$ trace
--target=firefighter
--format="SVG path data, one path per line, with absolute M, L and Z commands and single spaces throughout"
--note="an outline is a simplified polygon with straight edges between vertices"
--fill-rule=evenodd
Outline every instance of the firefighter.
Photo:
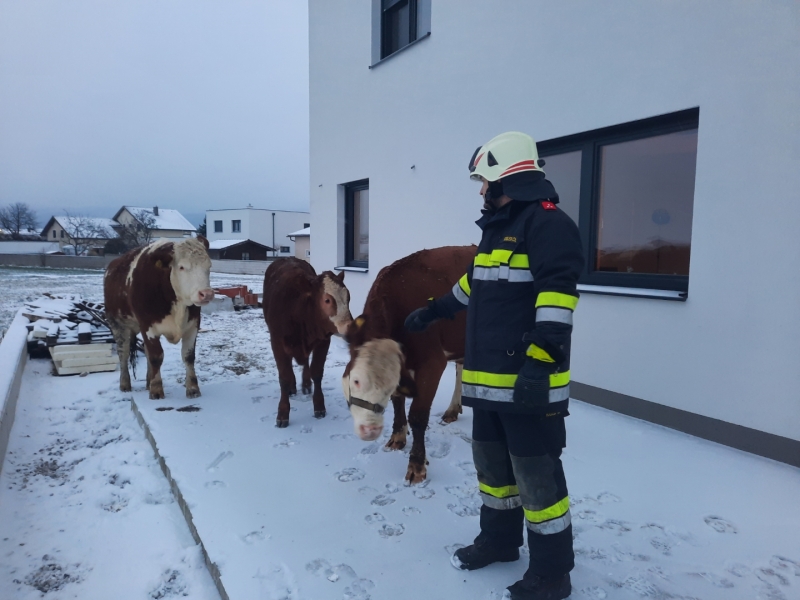
M 568 492 L 560 456 L 566 444 L 565 421 L 568 411 L 572 318 L 578 302 L 577 281 L 584 264 L 578 227 L 558 206 L 558 194 L 545 176 L 534 140 L 524 133 L 507 131 L 476 150 L 469 164 L 470 178 L 482 182 L 483 215 L 477 222 L 483 233 L 473 264 L 448 294 L 409 314 L 404 325 L 411 332 L 421 331 L 440 318 L 453 318 L 458 311 L 467 309 L 466 349 L 464 358 L 462 403 L 473 408 L 473 453 L 481 498 L 480 532 L 473 544 L 457 550 L 450 560 L 457 569 L 476 570 L 495 562 L 517 561 L 526 524 L 531 561 L 523 579 L 508 587 L 512 600 L 556 600 L 568 597 L 571 591 L 570 573 L 574 562 Z

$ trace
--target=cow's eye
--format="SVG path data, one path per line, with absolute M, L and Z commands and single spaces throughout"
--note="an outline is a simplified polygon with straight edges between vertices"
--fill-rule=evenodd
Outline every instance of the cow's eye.
M 184 270 L 184 266 L 180 266 L 179 268 L 180 270 Z
M 325 299 L 325 303 L 328 304 L 330 304 L 330 299 Z

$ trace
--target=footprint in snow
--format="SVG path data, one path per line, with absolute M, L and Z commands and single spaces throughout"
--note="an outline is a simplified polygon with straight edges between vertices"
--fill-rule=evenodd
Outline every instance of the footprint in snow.
M 251 399 L 253 404 L 258 404 L 262 402 L 262 399 L 263 401 L 265 397 L 263 396 L 253 396 Z
M 739 563 L 734 563 L 726 567 L 725 571 L 734 576 L 739 578 L 743 578 L 749 576 L 751 572 L 751 568 L 747 565 Z
M 597 502 L 601 504 L 612 503 L 617 503 L 623 501 L 617 495 L 604 491 L 599 494 L 595 498 Z
M 330 435 L 330 439 L 333 440 L 345 440 L 350 439 L 354 437 L 352 434 L 347 434 L 338 433 Z
M 370 592 L 375 588 L 375 584 L 371 580 L 365 579 L 358 579 L 349 586 L 344 589 L 343 600 L 371 600 Z
M 210 489 L 217 489 L 226 488 L 227 486 L 228 485 L 224 482 L 219 480 L 215 480 L 213 481 L 209 481 L 204 484 L 205 488 Z
M 349 467 L 351 468 L 346 468 L 339 472 L 335 473 L 335 477 L 341 482 L 346 482 L 357 481 L 361 480 L 365 477 L 365 473 L 361 470 L 357 468 Z
M 631 590 L 632 591 L 643 597 L 653 597 L 655 598 L 668 597 L 652 583 L 642 577 L 630 576 L 619 584 L 619 587 Z
M 388 538 L 401 536 L 404 532 L 404 524 L 384 524 L 378 531 L 379 535 L 384 538 Z
M 298 442 L 290 438 L 285 440 L 284 440 L 273 445 L 274 448 L 288 448 L 293 446 L 297 444 Z
M 755 569 L 755 573 L 759 580 L 769 585 L 776 586 L 789 586 L 790 583 L 787 577 L 773 569 L 763 567 Z
M 221 463 L 225 460 L 233 457 L 234 453 L 230 451 L 226 451 L 219 454 L 211 464 L 207 467 L 207 471 L 210 473 L 214 473 Z
M 672 547 L 666 539 L 656 537 L 651 539 L 650 542 L 651 546 L 666 556 L 671 556 Z
M 414 515 L 421 514 L 421 512 L 418 508 L 411 506 L 407 506 L 402 509 L 402 511 L 406 516 L 410 516 Z
M 454 544 L 448 545 L 444 547 L 445 552 L 450 556 L 452 556 L 455 552 L 457 550 L 465 547 L 465 544 L 461 544 L 458 543 Z
M 471 485 L 457 486 L 446 486 L 445 491 L 454 496 L 460 499 L 469 498 L 475 495 L 476 491 L 476 487 Z
M 306 434 L 311 433 L 313 432 L 313 428 L 309 426 L 302 426 L 300 429 L 300 433 Z
M 607 560 L 609 557 L 607 553 L 602 549 L 593 547 L 585 548 L 580 546 L 575 548 L 575 554 L 584 558 L 592 560 Z
M 242 536 L 242 540 L 247 544 L 251 544 L 263 541 L 269 537 L 264 531 L 257 530 Z
M 385 486 L 386 493 L 393 494 L 400 492 L 401 490 L 400 486 L 394 483 L 387 483 Z
M 459 504 L 448 504 L 447 507 L 453 513 L 460 517 L 465 517 L 480 516 L 480 503 L 470 504 L 465 504 L 461 503 Z
M 774 568 L 793 571 L 794 577 L 800 577 L 800 562 L 789 558 L 777 555 L 774 555 L 770 560 L 770 565 Z
M 582 594 L 588 598 L 596 600 L 605 600 L 608 595 L 606 591 L 602 588 L 598 586 L 593 586 L 591 587 L 583 588 L 581 591 Z
M 386 519 L 381 513 L 375 512 L 365 517 L 365 521 L 368 525 L 372 525 L 384 522 Z
M 719 533 L 731 533 L 736 534 L 738 531 L 734 524 L 719 516 L 709 515 L 704 518 L 704 522 L 710 527 Z
M 374 442 L 364 447 L 360 451 L 360 455 L 372 455 L 376 454 L 380 450 L 383 445 L 383 442 Z
M 599 528 L 617 533 L 618 536 L 631 531 L 630 525 L 623 521 L 611 519 L 608 519 L 602 523 L 598 525 Z
M 426 446 L 426 451 L 428 456 L 439 459 L 448 456 L 451 450 L 451 443 L 448 441 L 443 441 L 441 442 L 437 442 L 429 446 Z
M 378 494 L 378 490 L 369 486 L 363 486 L 357 491 L 361 494 L 366 495 Z
M 435 495 L 435 490 L 427 488 L 421 489 L 415 489 L 412 494 L 417 498 L 423 500 L 429 499 Z
M 695 573 L 691 574 L 701 577 L 716 587 L 725 589 L 729 589 L 734 587 L 734 583 L 726 578 L 713 573 L 703 572 L 699 573 Z
M 392 497 L 381 494 L 375 497 L 371 502 L 372 505 L 379 506 L 386 506 L 394 503 L 396 500 Z
M 333 566 L 325 559 L 316 559 L 306 564 L 306 570 L 316 576 L 323 577 L 332 582 L 336 582 L 342 576 L 344 576 L 355 579 L 357 576 L 354 570 L 347 564 L 341 564 Z
M 471 461 L 461 461 L 463 462 L 456 463 L 455 466 L 464 472 L 465 475 L 473 477 L 477 475 L 477 472 L 473 462 Z

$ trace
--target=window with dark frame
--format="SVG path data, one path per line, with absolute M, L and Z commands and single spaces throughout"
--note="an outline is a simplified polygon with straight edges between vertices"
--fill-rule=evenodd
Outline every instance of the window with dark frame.
M 221 220 L 215 220 L 214 223 L 214 232 L 217 233 L 221 233 L 223 230 L 223 221 Z
M 280 248 L 280 252 L 283 253 L 289 253 L 291 252 L 291 248 L 288 246 L 281 246 Z
M 368 268 L 369 246 L 369 179 L 345 184 L 345 266 Z
M 250 261 L 250 253 L 248 252 L 242 252 L 242 260 L 248 261 L 249 259 Z
M 417 39 L 417 24 L 418 0 L 381 0 L 381 59 L 386 58 Z
M 237 233 L 237 232 L 241 232 L 241 220 L 232 220 L 232 232 Z
M 582 284 L 688 292 L 692 220 L 696 165 L 699 108 L 674 113 L 538 143 L 539 154 L 546 162 L 544 170 L 559 194 L 561 207 L 579 226 L 584 247 L 585 269 L 580 280 Z

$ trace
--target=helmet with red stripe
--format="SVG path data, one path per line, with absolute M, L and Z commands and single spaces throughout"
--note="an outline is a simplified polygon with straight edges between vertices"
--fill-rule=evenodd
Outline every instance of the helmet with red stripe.
M 541 167 L 544 162 L 539 160 L 535 141 L 529 135 L 519 132 L 506 132 L 495 137 L 487 143 L 476 150 L 470 162 L 470 178 L 478 180 L 482 178 L 490 182 L 497 181 L 507 176 L 528 171 L 534 171 L 544 173 Z

